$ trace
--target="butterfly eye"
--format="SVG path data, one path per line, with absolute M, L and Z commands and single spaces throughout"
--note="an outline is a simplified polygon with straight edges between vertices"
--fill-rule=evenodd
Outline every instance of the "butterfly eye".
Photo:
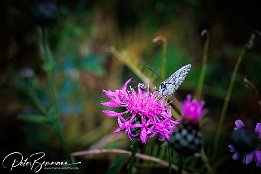
M 186 75 L 187 75 L 191 68 L 191 64 L 188 64 L 184 66 L 171 75 L 171 76 L 160 84 L 159 89 L 161 95 L 166 96 L 166 97 L 174 94 L 174 93 L 185 79 Z
M 162 83 L 161 83 L 160 87 L 161 85 L 161 89 L 162 89 L 166 88 L 166 84 Z

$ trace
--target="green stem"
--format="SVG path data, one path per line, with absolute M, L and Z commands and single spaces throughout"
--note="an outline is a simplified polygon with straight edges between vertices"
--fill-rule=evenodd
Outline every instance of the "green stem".
M 32 84 L 28 84 L 28 93 L 31 97 L 37 107 L 42 113 L 42 114 L 47 115 L 47 112 L 40 100 L 38 96 L 37 95 L 36 91 L 35 90 L 31 85 Z
M 214 174 L 214 172 L 211 166 L 205 153 L 203 149 L 202 152 L 201 157 L 209 174 Z
M 184 163 L 185 157 L 183 155 L 179 155 L 179 159 L 178 168 L 177 174 L 182 174 L 182 171 Z
M 199 100 L 200 100 L 202 93 L 203 86 L 206 73 L 207 67 L 208 52 L 209 44 L 209 35 L 207 30 L 203 30 L 202 35 L 206 35 L 206 40 L 204 46 L 203 52 L 202 65 L 200 76 L 198 84 L 196 93 L 195 98 Z
M 214 157 L 216 156 L 218 144 L 219 144 L 220 135 L 222 130 L 222 126 L 224 121 L 224 119 L 228 106 L 231 94 L 233 89 L 234 83 L 236 79 L 236 75 L 242 59 L 247 49 L 253 48 L 252 47 L 254 42 L 255 36 L 256 34 L 260 34 L 259 33 L 255 32 L 250 37 L 247 43 L 244 47 L 240 54 L 238 59 L 237 61 L 231 77 L 227 93 L 226 94 L 224 103 L 220 117 L 219 121 L 216 135 L 214 143 Z
M 54 83 L 53 67 L 54 69 L 54 59 L 50 49 L 49 50 L 48 42 L 47 31 L 45 28 L 41 28 L 42 36 L 42 41 L 44 56 L 44 70 L 46 71 L 47 77 L 48 88 L 51 100 L 51 101 L 54 111 L 52 114 L 53 119 L 51 119 L 53 125 L 61 143 L 62 148 L 64 152 L 69 163 L 72 163 L 73 161 L 69 151 L 68 147 L 66 143 L 65 138 L 63 127 L 61 121 L 59 120 L 58 113 L 58 106 L 56 96 L 56 92 Z
M 169 165 L 169 172 L 167 173 L 171 174 L 172 172 L 172 159 L 171 148 L 169 144 L 168 149 L 168 153 L 169 157 L 168 155 L 169 159 L 168 158 Z
M 66 156 L 66 158 L 70 164 L 71 163 L 73 162 L 72 156 L 71 158 L 70 152 L 66 143 L 65 137 L 62 124 L 61 123 L 58 117 L 57 118 L 56 116 L 57 120 L 55 119 L 53 124 L 55 128 L 57 134 L 61 143 L 61 145 Z
M 247 45 L 246 45 L 241 52 L 239 57 L 234 68 L 229 84 L 229 86 L 226 94 L 225 99 L 221 113 L 220 118 L 218 124 L 217 131 L 214 143 L 214 156 L 216 156 L 218 144 L 219 144 L 220 137 L 224 120 L 225 116 L 228 106 L 231 95 L 233 89 L 234 83 L 236 79 L 237 72 L 243 56 L 245 54 L 247 47 Z
M 163 44 L 162 59 L 161 75 L 161 78 L 164 79 L 165 79 L 166 66 L 167 60 L 166 53 L 167 55 L 167 47 L 168 43 L 166 38 L 163 36 L 158 36 L 154 38 L 153 41 L 155 43 L 159 41 L 161 41 Z
M 137 151 L 138 143 L 134 140 L 131 145 L 131 153 L 130 162 L 129 163 L 128 174 L 132 174 L 133 167 L 135 162 L 136 156 L 135 156 Z
M 44 70 L 46 71 L 47 75 L 48 88 L 49 90 L 52 104 L 55 108 L 56 112 L 58 112 L 58 106 L 56 100 L 56 94 L 55 87 L 53 83 L 54 81 L 53 77 L 54 59 L 50 49 L 48 45 L 48 40 L 47 42 L 48 37 L 47 34 L 47 30 L 45 28 L 41 28 L 42 30 L 42 40 L 44 55 Z

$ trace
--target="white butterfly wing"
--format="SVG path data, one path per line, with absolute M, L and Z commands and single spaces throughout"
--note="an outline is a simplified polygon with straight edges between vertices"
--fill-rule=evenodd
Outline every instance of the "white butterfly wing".
M 159 86 L 159 91 L 162 95 L 167 96 L 173 95 L 173 94 L 179 87 L 185 79 L 186 75 L 187 75 L 191 68 L 191 64 L 189 64 L 184 66 L 178 70 L 167 79 L 161 83 L 160 88 Z

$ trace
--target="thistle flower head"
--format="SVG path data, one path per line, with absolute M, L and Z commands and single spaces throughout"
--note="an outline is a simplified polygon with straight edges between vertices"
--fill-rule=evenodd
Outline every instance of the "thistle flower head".
M 260 148 L 261 136 L 261 123 L 257 123 L 255 129 L 251 129 L 251 127 L 245 126 L 243 122 L 240 120 L 236 120 L 235 123 L 236 127 L 235 127 L 233 132 L 232 133 L 232 140 L 233 144 L 231 144 L 228 146 L 233 154 L 232 159 L 237 160 L 242 157 L 244 164 L 248 164 L 253 161 L 255 161 L 257 167 L 261 167 L 261 152 Z
M 109 101 L 105 102 L 101 102 L 102 105 L 113 108 L 122 108 L 124 112 L 119 112 L 108 110 L 102 110 L 105 114 L 111 117 L 117 117 L 118 123 L 118 127 L 114 133 L 124 130 L 131 140 L 136 139 L 141 140 L 142 143 L 146 143 L 147 139 L 159 134 L 159 139 L 162 140 L 166 139 L 169 140 L 169 136 L 171 132 L 172 132 L 177 121 L 172 120 L 171 111 L 169 107 L 166 107 L 167 103 L 157 97 L 157 93 L 155 90 L 153 93 L 141 89 L 141 84 L 138 84 L 137 92 L 131 87 L 127 91 L 127 87 L 131 79 L 129 79 L 123 86 L 120 90 L 111 91 L 109 90 L 102 90 L 109 99 Z
M 184 102 L 181 104 L 182 116 L 182 117 L 179 123 L 171 135 L 171 146 L 175 151 L 184 156 L 192 156 L 190 155 L 198 156 L 200 155 L 202 147 L 202 135 L 198 122 L 201 117 L 202 116 L 204 111 L 203 112 L 204 101 L 202 101 L 192 100 L 192 99 L 191 95 L 188 95 Z
M 203 107 L 204 107 L 205 102 L 203 101 L 198 101 L 194 99 L 192 101 L 192 96 L 190 95 L 188 95 L 184 102 L 181 104 L 182 114 L 183 117 L 192 121 L 197 122 L 198 122 L 204 113 Z

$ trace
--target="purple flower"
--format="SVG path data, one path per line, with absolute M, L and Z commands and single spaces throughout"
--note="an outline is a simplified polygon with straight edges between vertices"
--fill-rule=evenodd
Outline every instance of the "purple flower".
M 234 138 L 234 144 L 231 144 L 228 146 L 233 154 L 232 158 L 237 161 L 239 158 L 243 158 L 243 163 L 247 165 L 248 164 L 253 161 L 255 161 L 257 167 L 261 167 L 261 150 L 258 148 L 261 139 L 261 123 L 257 123 L 255 129 L 256 130 L 249 129 L 249 127 L 245 126 L 243 122 L 240 120 L 236 120 L 235 123 L 236 126 L 232 135 L 232 141 Z
M 205 102 L 203 101 L 198 101 L 194 99 L 192 101 L 192 97 L 193 96 L 189 95 L 187 97 L 181 105 L 182 112 L 182 116 L 185 118 L 195 122 L 198 122 L 201 117 L 204 113 L 203 107 L 204 107 Z
M 159 134 L 159 139 L 162 140 L 166 139 L 169 140 L 170 133 L 173 131 L 174 127 L 178 122 L 173 120 L 170 108 L 165 106 L 168 104 L 164 102 L 162 98 L 160 100 L 157 96 L 157 92 L 155 90 L 152 94 L 151 92 L 142 90 L 141 85 L 142 84 L 138 84 L 137 92 L 132 88 L 130 86 L 130 90 L 127 90 L 127 86 L 131 80 L 130 78 L 123 86 L 120 90 L 111 91 L 109 90 L 102 90 L 109 99 L 109 101 L 105 102 L 101 102 L 102 105 L 113 108 L 122 108 L 124 112 L 119 112 L 108 110 L 103 110 L 104 113 L 110 117 L 117 117 L 118 123 L 118 128 L 113 132 L 115 133 L 124 130 L 131 140 L 135 139 L 139 139 L 142 143 L 146 143 L 147 139 Z

